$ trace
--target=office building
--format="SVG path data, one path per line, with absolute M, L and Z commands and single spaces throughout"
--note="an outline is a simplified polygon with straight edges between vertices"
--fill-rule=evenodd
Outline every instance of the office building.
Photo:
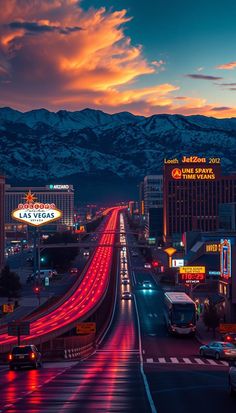
M 231 231 L 235 231 L 236 233 L 236 203 L 227 203 L 225 204 L 220 204 L 219 207 L 219 228 L 220 230 Z
M 173 241 L 173 239 L 180 241 L 182 233 L 195 230 L 206 231 L 214 231 L 218 228 L 219 204 L 236 202 L 236 174 L 226 176 L 222 175 L 220 162 L 220 158 L 213 158 L 209 159 L 205 158 L 191 157 L 188 158 L 184 156 L 181 161 L 177 159 L 169 160 L 165 160 L 164 167 L 164 187 L 163 191 L 164 219 L 164 238 L 166 242 Z
M 163 175 L 149 175 L 144 178 L 143 190 L 144 200 L 144 211 L 146 224 L 146 238 L 154 238 L 159 239 L 162 235 L 162 226 L 163 218 L 162 220 L 163 206 Z

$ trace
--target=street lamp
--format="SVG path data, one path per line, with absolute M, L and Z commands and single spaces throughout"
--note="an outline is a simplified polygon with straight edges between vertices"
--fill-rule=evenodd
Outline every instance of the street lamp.
M 168 256 L 169 260 L 169 268 L 173 267 L 172 266 L 172 257 L 177 250 L 176 249 L 172 247 L 169 247 L 165 249 L 164 252 L 166 252 Z

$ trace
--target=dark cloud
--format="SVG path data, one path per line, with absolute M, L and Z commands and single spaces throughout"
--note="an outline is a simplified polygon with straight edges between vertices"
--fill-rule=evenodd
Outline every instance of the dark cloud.
M 193 79 L 204 80 L 221 80 L 224 78 L 220 77 L 208 75 L 198 74 L 188 74 L 185 76 Z
M 231 107 L 223 106 L 219 107 L 215 107 L 211 108 L 211 111 L 226 111 L 232 109 Z
M 236 86 L 236 83 L 218 83 L 219 86 Z
M 81 28 L 77 26 L 67 27 L 61 27 L 47 25 L 43 25 L 39 24 L 36 22 L 25 22 L 16 21 L 9 23 L 9 25 L 8 26 L 12 29 L 23 29 L 27 31 L 29 33 L 37 33 L 54 32 L 58 32 L 62 34 L 67 34 L 78 31 L 82 30 Z

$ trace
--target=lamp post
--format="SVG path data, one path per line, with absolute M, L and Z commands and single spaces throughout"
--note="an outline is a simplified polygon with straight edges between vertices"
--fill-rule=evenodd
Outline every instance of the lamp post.
M 177 250 L 176 249 L 172 247 L 169 247 L 165 249 L 164 252 L 166 252 L 168 256 L 168 260 L 169 268 L 173 267 L 172 266 L 172 257 Z

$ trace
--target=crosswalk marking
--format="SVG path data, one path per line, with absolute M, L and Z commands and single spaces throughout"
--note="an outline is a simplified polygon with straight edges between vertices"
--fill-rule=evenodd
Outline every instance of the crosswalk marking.
M 171 362 L 177 364 L 179 363 L 178 359 L 174 357 L 170 357 Z
M 183 361 L 187 364 L 192 364 L 191 360 L 188 358 L 183 358 Z
M 219 362 L 225 366 L 227 366 L 229 364 L 225 361 L 221 361 Z
M 190 357 L 192 358 L 184 357 L 178 357 L 180 358 L 174 357 L 158 357 L 157 359 L 151 358 L 146 358 L 146 363 L 170 364 L 176 364 L 195 365 L 193 364 L 208 366 L 228 366 L 228 362 L 227 361 L 219 360 L 205 359 Z
M 209 359 L 207 360 L 209 364 L 213 365 L 217 365 L 217 363 L 213 360 Z
M 199 364 L 205 364 L 204 361 L 198 358 L 193 359 Z

